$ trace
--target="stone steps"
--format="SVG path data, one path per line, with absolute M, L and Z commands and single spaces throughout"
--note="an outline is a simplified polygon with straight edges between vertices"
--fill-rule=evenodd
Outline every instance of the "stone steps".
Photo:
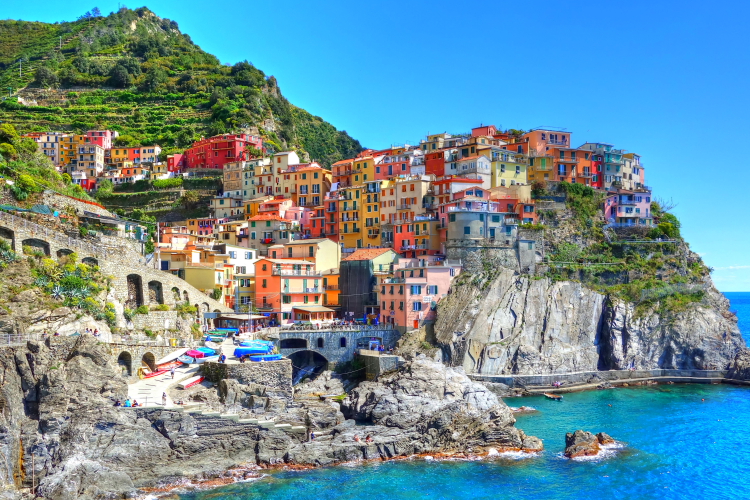
M 239 414 L 221 413 L 217 411 L 207 410 L 203 410 L 204 405 L 200 404 L 196 405 L 185 405 L 182 407 L 169 408 L 170 410 L 185 413 L 189 413 L 198 416 L 215 417 L 239 423 L 239 424 L 256 425 L 268 430 L 273 429 L 277 429 L 293 433 L 306 433 L 307 429 L 305 426 L 294 426 L 290 424 L 282 423 L 276 423 L 272 420 L 262 420 L 255 418 L 249 418 L 241 419 Z

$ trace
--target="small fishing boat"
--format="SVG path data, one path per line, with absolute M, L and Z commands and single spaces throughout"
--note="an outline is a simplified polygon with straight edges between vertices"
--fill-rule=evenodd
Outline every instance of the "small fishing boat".
M 228 332 L 216 330 L 208 331 L 203 341 L 220 342 L 224 342 L 228 336 Z
M 204 344 L 206 348 L 213 349 L 214 351 L 218 351 L 221 350 L 221 344 L 215 342 L 209 341 L 205 341 Z
M 186 352 L 185 355 L 189 357 L 196 358 L 202 358 L 206 356 L 206 353 L 202 352 L 198 350 L 193 349 Z
M 186 354 L 180 357 L 179 359 L 182 363 L 187 364 L 202 364 L 206 362 L 216 362 L 220 359 L 218 355 L 205 357 L 193 357 Z
M 250 360 L 253 362 L 258 362 L 275 361 L 283 359 L 281 354 L 268 354 L 266 355 L 258 355 L 250 356 Z
M 564 396 L 555 394 L 549 393 L 543 393 L 544 396 L 549 399 L 556 401 L 562 401 Z
M 240 346 L 244 347 L 267 346 L 273 347 L 274 343 L 273 341 L 255 340 L 246 340 L 241 342 L 240 341 Z
M 212 356 L 217 354 L 217 350 L 207 347 L 199 347 L 195 349 L 200 352 L 204 353 L 205 356 Z
M 161 369 L 156 371 L 144 374 L 142 378 L 146 379 L 155 377 L 169 372 L 165 369 Z
M 203 376 L 196 376 L 185 380 L 177 384 L 179 388 L 186 389 L 188 388 L 203 382 L 204 378 Z
M 266 355 L 271 354 L 272 348 L 267 346 L 257 346 L 253 347 L 240 347 L 236 348 L 234 352 L 234 356 L 238 358 L 242 356 L 249 355 Z

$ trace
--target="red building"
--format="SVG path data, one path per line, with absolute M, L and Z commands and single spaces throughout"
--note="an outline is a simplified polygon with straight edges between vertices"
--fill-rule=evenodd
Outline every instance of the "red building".
M 226 163 L 237 161 L 241 160 L 241 154 L 248 145 L 263 151 L 263 143 L 260 137 L 243 134 L 226 134 L 212 137 L 195 142 L 191 147 L 186 150 L 184 154 L 185 162 L 185 168 L 191 169 L 193 168 L 222 169 Z
M 185 156 L 180 153 L 176 153 L 167 157 L 167 166 L 169 172 L 179 172 L 185 168 Z
M 440 179 L 445 173 L 445 154 L 447 150 L 439 150 L 425 154 L 425 173 L 434 175 Z

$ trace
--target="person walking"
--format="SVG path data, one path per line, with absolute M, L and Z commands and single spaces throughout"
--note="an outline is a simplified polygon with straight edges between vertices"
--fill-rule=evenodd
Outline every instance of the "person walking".
M 175 371 L 176 371 L 175 367 L 172 367 L 170 370 L 171 378 L 174 379 L 175 375 Z
M 162 396 L 162 405 L 166 407 L 167 401 L 167 396 L 165 391 Z

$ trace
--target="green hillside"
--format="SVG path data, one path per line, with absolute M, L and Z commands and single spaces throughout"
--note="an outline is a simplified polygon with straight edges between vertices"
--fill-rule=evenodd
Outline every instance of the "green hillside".
M 0 121 L 13 124 L 21 132 L 54 130 L 79 131 L 95 128 L 109 128 L 120 132 L 119 145 L 161 145 L 166 153 L 181 150 L 201 136 L 244 131 L 262 135 L 270 152 L 294 149 L 326 165 L 359 152 L 363 147 L 344 131 L 339 131 L 326 121 L 290 104 L 282 95 L 275 79 L 246 61 L 224 66 L 216 57 L 203 51 L 185 34 L 181 33 L 176 22 L 160 18 L 144 7 L 134 10 L 124 8 L 108 16 L 86 16 L 77 21 L 53 24 L 8 20 L 0 22 L 0 88 L 8 95 L 8 90 L 37 105 L 18 104 L 15 98 L 0 103 Z M 19 77 L 19 58 L 23 69 Z

